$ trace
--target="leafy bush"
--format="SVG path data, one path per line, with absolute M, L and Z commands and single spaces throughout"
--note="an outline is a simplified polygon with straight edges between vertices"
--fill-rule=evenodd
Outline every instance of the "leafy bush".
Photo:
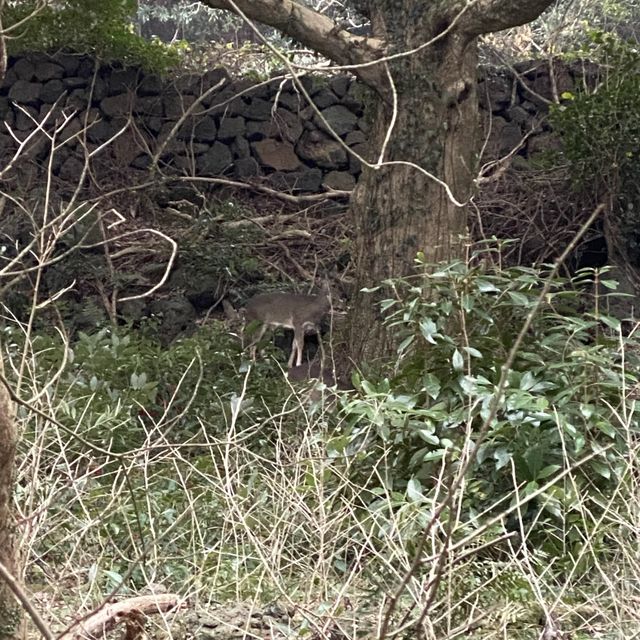
M 552 108 L 551 116 L 553 127 L 562 135 L 565 155 L 569 162 L 576 186 L 602 202 L 611 195 L 613 207 L 612 223 L 616 233 L 616 248 L 620 248 L 623 256 L 632 266 L 640 267 L 640 116 L 640 52 L 635 44 L 622 41 L 614 36 L 601 32 L 592 32 L 590 46 L 581 52 L 584 56 L 601 62 L 606 74 L 596 90 L 590 89 L 576 95 L 564 94 L 565 103 Z
M 63 48 L 78 52 L 93 54 L 103 59 L 121 61 L 127 64 L 140 65 L 149 70 L 163 71 L 179 63 L 181 45 L 166 45 L 157 40 L 146 40 L 135 33 L 132 22 L 138 5 L 135 0 L 65 0 L 54 5 L 31 1 L 5 4 L 3 11 L 4 28 L 8 29 L 26 18 L 25 23 L 17 28 L 8 40 L 9 52 L 14 55 L 25 51 L 54 51 Z
M 375 474 L 385 490 L 419 505 L 431 504 L 444 469 L 452 474 L 468 455 L 481 430 L 487 428 L 468 472 L 462 519 L 478 525 L 477 516 L 506 509 L 503 499 L 525 498 L 539 492 L 536 500 L 522 506 L 520 516 L 536 520 L 531 537 L 550 553 L 576 552 L 584 540 L 578 526 L 584 524 L 584 516 L 577 507 L 576 493 L 589 492 L 597 503 L 598 496 L 611 494 L 628 472 L 624 456 L 631 438 L 637 435 L 640 410 L 633 401 L 640 381 L 639 347 L 632 338 L 622 338 L 619 321 L 606 315 L 606 303 L 617 283 L 601 277 L 603 272 L 582 271 L 578 280 L 554 279 L 506 374 L 506 385 L 495 415 L 491 413 L 502 371 L 527 316 L 538 302 L 548 270 L 529 268 L 485 268 L 479 254 L 471 263 L 456 262 L 431 268 L 423 264 L 420 276 L 386 282 L 396 295 L 382 303 L 388 326 L 399 339 L 396 377 L 375 383 L 363 379 L 359 385 L 365 397 L 350 401 L 346 407 L 348 426 L 332 443 L 335 453 L 355 456 L 358 481 L 369 484 L 370 499 L 381 491 Z M 547 482 L 571 467 L 577 467 L 575 484 L 559 481 L 540 491 Z M 608 293 L 584 294 L 587 280 L 593 280 Z

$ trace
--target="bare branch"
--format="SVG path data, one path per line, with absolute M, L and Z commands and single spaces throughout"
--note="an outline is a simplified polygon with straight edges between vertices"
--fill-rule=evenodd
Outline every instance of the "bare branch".
M 309 47 L 340 65 L 355 65 L 372 62 L 384 54 L 384 42 L 378 38 L 363 37 L 351 34 L 327 16 L 292 0 L 203 0 L 203 3 L 213 8 L 224 9 L 236 13 L 241 12 L 250 19 L 273 27 L 304 45 Z M 376 65 L 360 68 L 355 71 L 363 81 L 374 87 L 380 86 L 383 81 L 383 71 Z
M 556 0 L 479 0 L 467 12 L 460 24 L 459 29 L 471 36 L 475 36 L 498 31 L 527 23 L 535 19 L 546 9 L 553 4 Z

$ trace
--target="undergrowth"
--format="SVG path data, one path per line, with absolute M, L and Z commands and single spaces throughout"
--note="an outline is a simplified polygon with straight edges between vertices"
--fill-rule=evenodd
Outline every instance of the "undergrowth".
M 580 283 L 556 279 L 537 313 L 508 374 L 508 385 L 493 417 L 488 413 L 505 358 L 548 277 L 546 269 L 503 269 L 476 255 L 468 261 L 436 266 L 421 265 L 416 277 L 386 283 L 395 294 L 383 304 L 388 324 L 398 339 L 398 358 L 393 376 L 383 380 L 357 378 L 356 391 L 336 399 L 327 389 L 321 406 L 310 407 L 304 393 L 287 382 L 276 360 L 267 357 L 251 364 L 223 323 L 213 322 L 194 335 L 160 349 L 151 330 L 107 329 L 68 341 L 57 335 L 28 336 L 16 326 L 4 330 L 5 357 L 16 391 L 35 412 L 22 405 L 19 416 L 23 434 L 17 495 L 29 581 L 56 601 L 48 612 L 53 628 L 64 628 L 64 612 L 89 610 L 112 590 L 132 594 L 155 585 L 193 597 L 204 610 L 218 602 L 250 601 L 258 608 L 274 600 L 296 608 L 299 620 L 282 637 L 372 637 L 385 621 L 398 637 L 539 638 L 538 617 L 552 614 L 575 638 L 628 636 L 637 626 L 638 571 L 635 550 L 638 526 L 638 350 L 633 331 L 605 313 L 607 300 L 616 288 L 604 272 L 583 272 Z M 482 442 L 477 441 L 485 419 L 490 420 Z M 453 479 L 469 463 L 460 483 Z

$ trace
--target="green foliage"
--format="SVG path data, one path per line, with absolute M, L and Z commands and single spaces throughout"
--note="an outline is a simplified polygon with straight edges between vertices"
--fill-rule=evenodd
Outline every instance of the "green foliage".
M 603 272 L 584 271 L 578 276 L 581 289 L 589 279 L 596 279 L 607 293 L 590 297 L 573 288 L 579 283 L 556 278 L 535 317 L 507 373 L 507 384 L 493 417 L 491 413 L 503 367 L 525 320 L 537 302 L 546 279 L 546 270 L 521 267 L 508 269 L 484 268 L 481 254 L 470 263 L 457 262 L 425 268 L 421 276 L 385 282 L 396 294 L 381 305 L 398 340 L 398 360 L 396 377 L 375 382 L 360 380 L 363 396 L 347 404 L 348 427 L 331 443 L 336 453 L 356 456 L 358 476 L 363 483 L 375 467 L 386 492 L 414 505 L 431 505 L 444 463 L 456 469 L 486 425 L 486 435 L 469 470 L 462 519 L 473 524 L 481 511 L 494 512 L 501 500 L 529 497 L 561 472 L 576 464 L 574 483 L 556 482 L 520 510 L 525 521 L 539 511 L 532 534 L 544 552 L 559 554 L 579 551 L 585 541 L 579 527 L 585 524 L 576 500 L 580 492 L 592 492 L 594 499 L 611 493 L 625 477 L 629 430 L 637 432 L 640 410 L 628 392 L 640 382 L 639 346 L 631 339 L 621 339 L 619 321 L 603 312 L 617 284 L 602 277 Z M 380 491 L 375 482 L 367 481 L 373 496 Z
M 117 60 L 127 64 L 139 65 L 151 71 L 165 71 L 179 62 L 182 45 L 166 45 L 156 40 L 146 40 L 135 33 L 132 22 L 137 6 L 136 0 L 67 0 L 47 5 L 33 1 L 8 3 L 3 10 L 4 29 L 9 29 L 20 21 L 26 19 L 24 23 L 15 29 L 8 40 L 9 52 L 14 55 L 27 51 L 54 51 L 64 48 L 76 52 L 89 53 L 106 60 Z
M 565 102 L 552 110 L 551 118 L 554 128 L 562 135 L 565 154 L 569 162 L 577 187 L 592 194 L 599 199 L 613 194 L 614 218 L 620 239 L 626 246 L 623 253 L 634 266 L 640 266 L 640 162 L 640 52 L 635 44 L 623 42 L 614 36 L 601 32 L 592 32 L 589 44 L 582 52 L 584 56 L 606 63 L 607 75 L 595 91 L 586 91 L 576 95 L 564 94 Z

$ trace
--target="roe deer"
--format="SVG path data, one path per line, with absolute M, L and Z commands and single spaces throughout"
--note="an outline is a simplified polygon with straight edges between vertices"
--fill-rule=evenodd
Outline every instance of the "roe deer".
M 247 302 L 245 309 L 245 318 L 247 322 L 258 321 L 262 326 L 251 346 L 255 356 L 255 347 L 269 327 L 282 327 L 293 329 L 294 335 L 291 353 L 287 366 L 291 368 L 295 358 L 296 366 L 302 365 L 302 356 L 305 333 L 315 333 L 319 335 L 321 321 L 331 308 L 330 293 L 328 283 L 324 282 L 321 295 L 309 295 L 278 292 L 261 294 L 253 297 Z

